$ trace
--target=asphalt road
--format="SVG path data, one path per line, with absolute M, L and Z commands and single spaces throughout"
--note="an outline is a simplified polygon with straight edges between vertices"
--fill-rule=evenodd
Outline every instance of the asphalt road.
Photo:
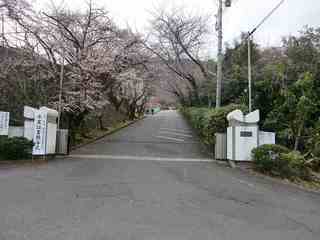
M 320 240 L 320 194 L 305 191 L 273 181 L 248 175 L 238 170 L 232 169 L 207 161 L 208 157 L 196 138 L 183 119 L 175 112 L 164 112 L 137 123 L 130 127 L 74 152 L 70 158 L 56 161 L 41 166 L 0 169 L 0 240 L 145 240 L 255 240 L 285 239 Z
M 209 159 L 207 152 L 199 142 L 199 140 L 182 116 L 175 111 L 163 111 L 155 115 L 151 116 L 146 119 L 138 122 L 122 131 L 96 142 L 95 144 L 88 145 L 74 152 L 73 155 L 92 156 L 115 156 L 142 157 L 147 159 L 160 157 L 161 158 L 177 158 L 200 159 Z

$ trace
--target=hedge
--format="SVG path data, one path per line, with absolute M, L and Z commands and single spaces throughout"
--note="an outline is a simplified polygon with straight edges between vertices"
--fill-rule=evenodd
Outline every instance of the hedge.
M 0 161 L 13 160 L 23 160 L 28 159 L 32 157 L 32 152 L 33 142 L 28 140 L 28 139 L 21 137 L 8 138 L 6 137 L 0 137 Z
M 198 108 L 196 107 L 182 108 L 181 111 L 186 117 L 189 121 L 193 128 L 197 130 L 204 143 L 211 146 L 215 144 L 215 133 L 225 133 L 228 126 L 228 122 L 226 118 L 228 114 L 234 110 L 239 109 L 245 111 L 247 108 L 241 105 L 232 104 L 218 109 L 208 108 Z
M 263 145 L 253 149 L 252 153 L 254 168 L 258 171 L 269 175 L 288 179 L 293 180 L 297 179 L 310 180 L 311 174 L 309 169 L 303 156 L 298 152 L 291 152 L 288 148 L 278 145 Z

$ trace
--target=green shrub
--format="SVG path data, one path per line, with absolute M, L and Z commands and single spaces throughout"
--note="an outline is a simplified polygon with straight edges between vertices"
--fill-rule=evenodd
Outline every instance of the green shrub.
M 301 179 L 308 180 L 310 179 L 310 173 L 309 169 L 306 164 L 304 157 L 298 152 L 290 152 L 290 150 L 285 147 L 278 145 L 262 145 L 252 151 L 253 159 L 254 166 L 257 171 L 274 176 L 285 178 L 292 180 L 299 178 Z
M 274 175 L 276 173 L 273 173 L 274 169 L 278 169 L 280 167 L 279 164 L 280 164 L 279 159 L 281 153 L 288 153 L 291 151 L 285 147 L 278 145 L 267 144 L 258 147 L 252 150 L 252 152 L 253 162 L 256 169 L 257 170 L 263 173 L 270 173 Z
M 315 126 L 311 133 L 311 137 L 308 142 L 308 147 L 310 154 L 310 159 L 308 160 L 312 160 L 311 163 L 311 168 L 315 171 L 320 171 L 320 121 L 318 121 Z
M 318 172 L 320 171 L 320 142 L 319 138 L 320 134 L 318 134 L 318 138 L 315 138 L 311 139 L 312 143 L 312 145 L 309 145 L 309 153 L 308 151 L 305 155 L 307 159 L 307 163 L 308 162 L 310 167 L 313 171 Z
M 6 137 L 1 137 L 0 140 L 0 160 L 22 160 L 31 158 L 32 154 L 32 152 L 33 142 L 28 140 L 28 139 L 21 137 L 8 138 Z
M 214 144 L 215 137 L 215 133 L 221 133 L 225 132 L 228 126 L 228 122 L 226 118 L 229 113 L 236 109 L 240 109 L 244 111 L 247 109 L 244 106 L 232 104 L 218 109 L 208 108 L 199 108 L 195 107 L 185 108 L 181 109 L 181 112 L 186 116 L 193 128 L 197 130 L 204 143 L 211 146 Z
M 295 180 L 293 179 L 299 178 L 305 180 L 310 180 L 311 176 L 310 170 L 307 166 L 306 162 L 304 158 L 299 152 L 293 152 L 295 151 L 285 154 L 284 153 L 280 154 L 280 159 L 279 159 L 283 164 L 282 173 L 282 177 L 286 177 L 284 178 Z
M 314 151 L 312 151 L 314 155 L 315 156 L 320 158 L 320 142 L 318 142 L 314 147 L 312 150 Z

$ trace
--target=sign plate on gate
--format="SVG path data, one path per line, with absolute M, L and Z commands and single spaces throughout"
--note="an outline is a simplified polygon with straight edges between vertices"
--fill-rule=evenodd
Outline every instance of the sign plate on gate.
M 250 131 L 241 131 L 240 133 L 240 137 L 252 137 L 253 135 L 254 134 Z
M 46 138 L 47 118 L 47 113 L 42 111 L 37 111 L 35 112 L 34 125 L 34 139 L 33 137 L 34 144 L 33 151 L 33 155 L 45 155 L 46 153 Z
M 9 123 L 10 113 L 8 112 L 0 112 L 0 136 L 2 135 L 7 136 L 9 133 Z

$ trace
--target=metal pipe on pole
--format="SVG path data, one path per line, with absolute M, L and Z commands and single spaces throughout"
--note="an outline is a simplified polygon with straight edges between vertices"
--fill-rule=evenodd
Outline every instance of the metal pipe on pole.
M 222 0 L 219 0 L 218 17 L 217 15 L 218 21 L 217 21 L 218 41 L 218 49 L 217 76 L 216 96 L 216 108 L 222 107 L 221 106 L 221 99 L 222 79 L 222 60 L 223 62 L 222 47 L 223 35 L 222 26 L 223 4 Z

